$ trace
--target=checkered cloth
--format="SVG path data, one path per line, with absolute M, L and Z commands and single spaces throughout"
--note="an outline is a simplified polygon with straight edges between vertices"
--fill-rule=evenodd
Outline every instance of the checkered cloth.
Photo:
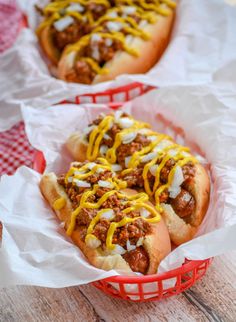
M 16 0 L 0 0 L 0 53 L 4 51 L 9 48 L 13 44 L 17 37 L 19 31 L 21 27 L 22 19 L 22 14 L 19 9 L 16 3 Z
M 26 136 L 23 122 L 20 122 L 7 131 L 0 133 L 0 175 L 5 174 L 13 174 L 19 166 L 24 165 L 31 167 L 32 165 L 35 150 L 30 144 Z

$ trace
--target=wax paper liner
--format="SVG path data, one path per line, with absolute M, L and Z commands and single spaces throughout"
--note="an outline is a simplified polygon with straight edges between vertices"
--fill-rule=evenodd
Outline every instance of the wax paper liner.
M 112 87 L 117 87 L 134 81 L 141 82 L 155 86 L 160 86 L 174 84 L 194 84 L 215 82 L 222 86 L 236 84 L 236 74 L 231 71 L 236 69 L 235 53 L 236 49 L 236 39 L 235 35 L 236 23 L 236 7 L 229 6 L 222 0 L 205 1 L 185 0 L 179 1 L 173 34 L 168 47 L 161 59 L 146 75 L 120 76 L 117 80 L 92 86 L 65 83 L 50 76 L 45 63 L 42 58 L 34 31 L 36 24 L 37 17 L 33 8 L 36 1 L 18 0 L 20 6 L 27 16 L 31 29 L 23 29 L 15 45 L 0 57 L 0 91 L 1 95 L 0 102 L 0 130 L 6 130 L 22 118 L 19 107 L 25 102 L 38 108 L 43 108 L 65 99 L 69 99 L 80 94 L 99 92 Z M 41 6 L 46 1 L 40 1 Z
M 231 91 L 221 91 L 213 87 L 201 86 L 182 86 L 154 91 L 125 105 L 126 110 L 139 119 L 150 122 L 154 129 L 165 132 L 174 136 L 178 142 L 187 144 L 195 151 L 202 156 L 210 171 L 212 182 L 212 190 L 209 210 L 197 234 L 196 238 L 172 251 L 161 263 L 159 273 L 178 267 L 183 263 L 185 258 L 199 260 L 222 254 L 235 248 L 236 242 L 236 218 L 235 214 L 236 202 L 236 174 L 234 161 L 236 156 L 235 124 L 236 112 L 234 108 L 236 101 L 235 93 Z M 77 247 L 74 246 L 66 236 L 52 212 L 41 196 L 38 187 L 40 175 L 32 170 L 22 166 L 13 177 L 3 176 L 0 185 L 0 217 L 3 224 L 3 241 L 0 253 L 0 285 L 24 284 L 59 287 L 82 284 L 109 276 L 114 275 L 115 271 L 105 272 L 97 269 L 89 265 Z M 23 112 L 27 134 L 32 145 L 43 152 L 47 161 L 47 172 L 52 170 L 59 173 L 67 170 L 71 158 L 63 145 L 69 134 L 77 129 L 83 129 L 99 112 L 109 112 L 108 107 L 87 105 L 79 107 L 75 106 L 60 105 L 40 111 L 34 108 L 25 106 Z

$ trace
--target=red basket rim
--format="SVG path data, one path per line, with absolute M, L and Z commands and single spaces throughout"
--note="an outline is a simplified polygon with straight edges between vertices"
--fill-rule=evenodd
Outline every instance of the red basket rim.
M 142 282 L 143 283 L 150 283 L 156 281 L 154 282 L 161 280 L 165 280 L 176 277 L 177 275 L 186 273 L 198 267 L 202 264 L 207 262 L 211 260 L 211 258 L 207 258 L 209 259 L 201 260 L 188 260 L 179 267 L 175 269 L 173 269 L 163 273 L 158 273 L 150 275 L 135 276 L 123 275 L 119 275 L 111 277 L 104 279 L 104 281 L 109 282 L 114 282 L 129 283 L 133 284 Z
M 181 266 L 177 268 L 163 273 L 158 274 L 160 273 L 149 275 L 138 276 L 120 275 L 114 276 L 103 279 L 103 281 L 112 282 L 116 282 L 116 283 L 120 282 L 125 283 L 133 283 L 142 282 L 147 283 L 155 281 L 168 279 L 176 277 L 176 275 L 185 273 L 200 266 L 201 264 L 206 263 L 212 259 L 210 258 L 207 259 L 203 260 L 187 260 Z M 33 164 L 32 168 L 41 174 L 44 170 L 45 166 L 45 160 L 42 152 L 38 151 L 36 151 L 34 157 Z

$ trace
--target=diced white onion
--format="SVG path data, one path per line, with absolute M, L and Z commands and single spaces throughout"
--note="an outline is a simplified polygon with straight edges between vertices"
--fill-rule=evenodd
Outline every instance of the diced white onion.
M 181 153 L 184 157 L 188 157 L 191 156 L 190 153 L 186 152 L 187 151 L 182 151 Z M 198 158 L 198 156 L 196 158 L 200 161 Z M 199 157 L 202 158 L 200 155 Z
M 125 36 L 125 40 L 127 45 L 130 45 L 133 40 L 134 37 L 131 35 L 129 34 Z
M 144 240 L 144 238 L 142 237 L 140 237 L 137 242 L 136 245 L 138 247 L 142 245 Z
M 168 140 L 165 140 L 161 141 L 158 145 L 157 144 L 153 150 L 155 152 L 162 152 L 163 149 L 173 144 L 173 142 Z
M 108 149 L 109 148 L 105 145 L 101 145 L 100 149 L 99 150 L 100 153 L 103 157 L 105 155 Z
M 138 132 L 138 133 L 143 134 L 145 135 L 150 133 L 150 129 L 144 128 L 142 130 L 141 128 Z
M 128 168 L 129 161 L 131 160 L 131 156 L 127 156 L 129 157 L 125 157 L 125 167 Z
M 90 186 L 92 185 L 88 182 L 81 180 L 79 180 L 75 178 L 73 181 L 76 185 L 76 186 L 86 188 L 92 187 Z
M 156 141 L 158 137 L 154 135 L 150 135 L 152 136 L 147 136 L 148 140 L 152 141 L 150 142 Z
M 177 166 L 175 170 L 174 176 L 171 184 L 168 190 L 170 198 L 174 198 L 180 193 L 181 189 L 180 185 L 184 182 L 184 178 L 182 168 L 179 166 Z
M 127 117 L 123 117 L 119 119 L 118 122 L 119 125 L 122 129 L 129 128 L 134 124 L 134 120 L 131 119 Z
M 140 215 L 145 218 L 149 217 L 150 213 L 148 210 L 143 207 L 141 208 L 140 209 Z
M 128 15 L 132 14 L 136 12 L 136 7 L 132 6 L 123 6 L 122 9 L 123 13 L 127 14 Z
M 113 255 L 119 254 L 121 255 L 127 252 L 126 251 L 122 246 L 121 246 L 117 244 L 116 244 L 114 249 L 109 253 Z
M 91 162 L 87 163 L 87 165 L 88 169 L 92 170 L 97 164 L 94 162 Z
M 111 139 L 111 137 L 107 134 L 105 133 L 103 136 L 103 138 L 107 140 Z
M 122 115 L 123 113 L 123 111 L 121 110 L 119 110 L 115 112 L 114 115 L 115 120 L 118 121 Z
M 93 249 L 94 249 L 98 248 L 101 244 L 101 242 L 97 237 L 93 235 L 89 235 L 85 240 L 87 246 Z
M 183 197 L 183 201 L 188 202 L 190 201 L 191 197 L 191 195 L 189 194 L 184 194 Z
M 113 32 L 113 31 L 117 32 L 121 30 L 123 27 L 123 26 L 120 22 L 116 22 L 110 21 L 106 23 L 106 25 L 109 30 L 109 31 Z
M 58 32 L 59 30 L 59 32 L 64 30 L 75 21 L 74 20 L 71 16 L 67 16 L 65 17 L 60 19 L 55 22 L 54 23 L 53 25 Z
M 73 177 L 68 177 L 68 179 L 67 179 L 70 184 L 73 180 Z
M 92 34 L 90 38 L 92 43 L 97 42 L 99 42 L 102 38 L 99 34 L 93 33 L 95 34 Z
M 117 164 L 114 164 L 111 166 L 113 171 L 118 172 L 116 171 L 121 171 L 122 169 L 121 165 Z
M 96 173 L 101 173 L 105 171 L 105 169 L 100 167 L 98 167 L 96 171 Z
M 83 129 L 83 134 L 86 135 L 90 133 L 96 126 L 94 125 L 92 125 Z
M 99 186 L 105 188 L 113 188 L 113 186 L 114 186 L 112 182 L 107 181 L 103 180 L 99 180 L 98 183 Z
M 87 172 L 84 170 L 76 170 L 74 173 L 74 175 L 79 175 L 84 174 Z
M 173 157 L 177 155 L 178 151 L 177 149 L 172 149 L 168 151 L 168 155 L 173 156 Z
M 62 228 L 65 228 L 65 222 L 62 222 L 58 225 Z
M 80 13 L 84 11 L 85 9 L 83 6 L 78 3 L 73 3 L 65 9 L 68 11 L 71 11 L 80 12 Z
M 100 57 L 100 54 L 98 46 L 94 45 L 92 47 L 92 55 L 91 53 L 92 57 L 93 58 L 98 61 L 99 61 Z
M 137 136 L 137 132 L 132 132 L 128 133 L 122 136 L 122 143 L 124 144 L 128 144 L 132 142 L 136 137 Z
M 106 38 L 105 40 L 105 44 L 108 48 L 109 47 L 113 44 L 113 40 L 110 38 Z
M 131 251 L 136 249 L 136 245 L 131 245 L 129 239 L 128 239 L 126 244 L 127 250 L 127 251 Z
M 152 159 L 156 157 L 156 153 L 155 152 L 151 152 L 147 154 L 142 157 L 141 162 L 144 163 L 145 163 L 152 160 Z
M 140 24 L 139 22 L 139 27 L 142 28 L 143 28 L 148 24 L 147 20 L 141 20 Z
M 112 220 L 114 217 L 114 212 L 111 208 L 111 210 L 107 210 L 106 212 L 102 213 L 101 217 L 99 218 L 107 219 L 108 220 Z
M 155 176 L 156 176 L 156 173 L 158 166 L 159 165 L 155 164 L 151 166 L 149 170 L 152 175 Z
M 106 15 L 112 18 L 114 18 L 118 17 L 118 16 L 117 12 L 114 11 L 109 13 Z

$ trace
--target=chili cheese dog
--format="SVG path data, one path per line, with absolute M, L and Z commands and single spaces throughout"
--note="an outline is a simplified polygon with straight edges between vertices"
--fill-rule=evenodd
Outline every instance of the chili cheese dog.
M 143 193 L 137 193 L 133 190 L 129 189 L 125 189 L 126 183 L 118 179 L 105 159 L 99 159 L 95 162 L 73 163 L 67 174 L 63 175 L 58 178 L 54 173 L 45 174 L 40 183 L 40 188 L 42 193 L 58 217 L 64 224 L 65 229 L 76 245 L 78 245 L 91 264 L 98 268 L 106 270 L 113 269 L 118 269 L 127 272 L 135 271 L 145 274 L 151 274 L 156 273 L 159 263 L 171 250 L 168 231 L 157 210 L 149 203 L 147 194 Z
M 201 165 L 196 158 L 191 155 L 188 148 L 176 144 L 169 136 L 152 131 L 149 125 L 135 120 L 131 117 L 119 111 L 114 115 L 102 116 L 97 119 L 82 133 L 73 133 L 67 142 L 67 148 L 75 159 L 81 161 L 85 159 L 94 160 L 99 156 L 105 157 L 120 174 L 121 179 L 126 181 L 129 188 L 139 189 L 144 190 L 150 197 L 158 210 L 162 212 L 162 216 L 166 223 L 170 234 L 171 240 L 177 245 L 181 244 L 193 238 L 206 213 L 209 202 L 210 185 L 208 176 L 205 169 Z
M 58 77 L 66 81 L 88 84 L 92 84 L 113 79 L 117 76 L 124 73 L 145 73 L 158 61 L 167 45 L 172 27 L 174 16 L 175 1 L 167 0 L 123 0 L 119 1 L 95 0 L 91 1 L 81 0 L 74 1 L 74 5 L 69 1 L 56 1 L 48 5 L 44 10 L 45 19 L 38 28 L 37 32 L 42 48 L 51 61 L 56 65 L 58 64 Z M 98 12 L 93 8 L 100 8 L 102 9 Z M 94 7 L 89 6 L 92 1 Z M 76 12 L 71 9 L 76 8 Z

